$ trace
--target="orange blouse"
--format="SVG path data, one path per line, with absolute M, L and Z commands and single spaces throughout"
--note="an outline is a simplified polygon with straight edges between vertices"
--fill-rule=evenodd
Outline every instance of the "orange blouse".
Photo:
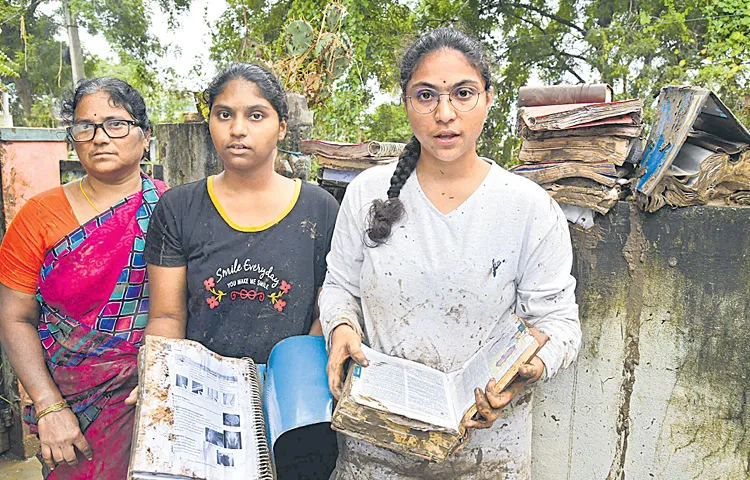
M 40 271 L 46 252 L 67 234 L 79 227 L 79 223 L 65 194 L 62 185 L 43 192 L 29 199 L 17 213 L 9 226 L 0 246 L 0 283 L 10 288 L 24 293 L 35 294 Z

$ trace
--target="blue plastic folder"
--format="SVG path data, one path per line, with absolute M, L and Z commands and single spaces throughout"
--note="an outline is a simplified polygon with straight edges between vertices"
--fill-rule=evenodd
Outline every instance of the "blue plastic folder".
M 263 399 L 269 444 L 273 448 L 278 438 L 291 430 L 320 423 L 331 422 L 333 399 L 329 391 L 326 371 L 327 357 L 323 336 L 294 336 L 281 341 L 273 348 L 265 369 L 265 375 L 260 375 L 264 380 Z
M 266 365 L 259 366 L 259 378 L 263 379 L 262 397 L 269 444 L 275 460 L 278 478 L 303 478 L 297 476 L 306 471 L 304 478 L 326 478 L 332 471 L 337 456 L 336 435 L 330 428 L 333 406 L 333 399 L 329 391 L 326 371 L 327 357 L 323 336 L 294 336 L 281 341 L 273 348 Z

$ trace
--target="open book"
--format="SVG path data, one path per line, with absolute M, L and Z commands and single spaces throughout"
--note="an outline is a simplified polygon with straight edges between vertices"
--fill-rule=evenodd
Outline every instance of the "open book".
M 307 425 L 322 425 L 318 432 L 328 432 L 333 400 L 328 391 L 325 370 L 327 358 L 322 337 L 302 336 L 287 338 L 275 346 L 266 365 L 256 365 L 251 358 L 225 358 L 192 341 L 148 336 L 139 353 L 139 393 L 129 473 L 129 479 L 265 480 L 274 478 L 273 456 L 279 454 L 275 447 L 284 442 L 294 444 L 297 449 L 305 447 L 291 431 Z M 325 447 L 321 442 L 307 439 L 304 444 L 314 446 L 316 453 Z
M 513 317 L 517 321 L 509 323 L 506 329 L 477 352 L 457 371 L 446 373 L 415 362 L 382 354 L 363 345 L 363 350 L 369 361 L 369 367 L 351 366 L 340 398 L 333 415 L 332 427 L 345 434 L 382 447 L 434 461 L 443 461 L 466 440 L 466 431 L 462 423 L 476 414 L 474 388 L 479 387 L 483 389 L 491 378 L 496 378 L 498 390 L 504 389 L 515 377 L 521 365 L 529 361 L 539 349 L 539 344 L 523 322 Z
M 700 87 L 678 86 L 662 87 L 657 108 L 657 115 L 650 133 L 641 162 L 635 190 L 647 196 L 655 195 L 663 190 L 662 179 L 673 176 L 674 170 L 670 171 L 672 164 L 681 156 L 679 168 L 685 170 L 686 164 L 693 164 L 696 168 L 693 173 L 697 173 L 697 165 L 710 159 L 718 164 L 722 163 L 714 153 L 725 153 L 732 157 L 733 162 L 738 162 L 741 153 L 750 147 L 750 132 L 734 115 L 713 92 Z M 688 147 L 689 151 L 683 152 L 685 142 L 701 147 L 707 151 Z M 706 171 L 713 170 L 716 165 L 706 165 L 702 170 Z M 674 184 L 680 182 L 674 178 L 669 181 Z M 682 202 L 674 206 L 683 206 Z M 735 190 L 746 190 L 742 187 Z M 652 212 L 656 209 L 648 208 Z

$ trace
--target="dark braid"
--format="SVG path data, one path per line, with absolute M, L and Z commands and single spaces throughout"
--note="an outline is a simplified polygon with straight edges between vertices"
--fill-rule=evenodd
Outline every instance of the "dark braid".
M 407 51 L 402 59 L 400 69 L 400 83 L 403 95 L 406 95 L 408 84 L 422 59 L 429 54 L 440 49 L 454 50 L 461 53 L 482 77 L 486 90 L 490 90 L 490 69 L 486 54 L 481 44 L 463 33 L 449 28 L 439 28 L 420 37 Z M 376 199 L 369 209 L 365 243 L 370 247 L 376 247 L 387 242 L 391 235 L 393 225 L 405 215 L 405 208 L 399 197 L 401 189 L 416 168 L 421 151 L 421 145 L 416 137 L 412 137 L 400 157 L 390 182 L 386 200 Z
M 388 199 L 398 198 L 401 189 L 415 168 L 421 152 L 421 145 L 414 135 L 411 139 L 400 156 L 397 166 L 391 179 L 391 185 L 387 193 Z
M 368 246 L 375 247 L 387 241 L 390 237 L 393 224 L 401 219 L 405 212 L 403 204 L 399 197 L 402 188 L 415 169 L 421 152 L 421 143 L 413 136 L 400 156 L 395 170 L 391 178 L 391 185 L 387 192 L 388 200 L 375 199 L 369 211 L 366 233 L 369 239 Z

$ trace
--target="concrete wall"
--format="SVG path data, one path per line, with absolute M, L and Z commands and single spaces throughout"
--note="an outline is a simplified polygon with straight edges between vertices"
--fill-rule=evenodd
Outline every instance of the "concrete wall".
M 537 390 L 534 418 L 534 480 L 645 479 L 701 479 L 744 480 L 750 478 L 750 303 L 750 209 L 723 207 L 696 207 L 642 214 L 622 202 L 606 217 L 600 218 L 593 232 L 572 231 L 575 254 L 574 274 L 578 280 L 577 296 L 580 307 L 584 343 L 576 365 Z
M 207 128 L 207 123 L 194 123 L 160 124 L 154 128 L 158 153 L 158 158 L 164 169 L 164 181 L 171 186 L 175 186 L 199 180 L 220 172 L 223 168 L 223 162 L 216 152 Z
M 36 194 L 60 184 L 60 160 L 67 159 L 67 149 L 64 129 L 18 128 L 0 128 L 0 160 L 2 180 L 3 210 L 5 217 L 5 228 L 10 222 L 15 214 L 28 199 Z
M 0 215 L 0 238 L 15 215 L 28 199 L 35 195 L 60 184 L 60 161 L 67 158 L 67 149 L 64 129 L 20 128 L 0 128 L 0 181 L 2 188 Z M 29 456 L 34 454 L 38 448 L 38 442 L 35 437 L 29 434 L 28 428 L 21 420 L 22 405 L 30 400 L 18 383 L 9 363 L 0 350 L 0 432 L 0 453 L 10 448 L 17 456 Z

